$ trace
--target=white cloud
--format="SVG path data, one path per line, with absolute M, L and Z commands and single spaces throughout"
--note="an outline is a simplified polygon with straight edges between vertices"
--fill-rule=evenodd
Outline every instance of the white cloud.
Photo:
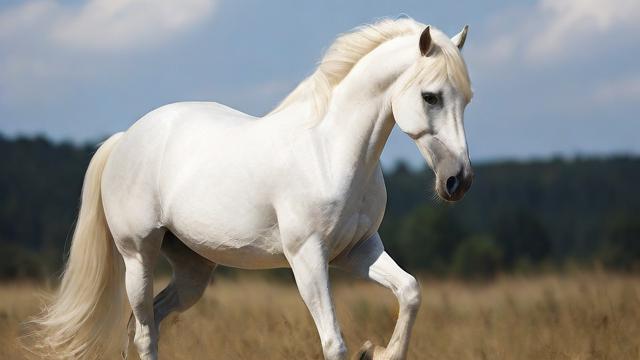
M 128 49 L 138 46 L 156 45 L 189 28 L 207 19 L 213 10 L 214 2 L 209 0 L 90 0 L 78 6 L 64 5 L 60 2 L 51 0 L 32 0 L 18 6 L 0 12 L 0 39 L 7 41 L 17 34 L 27 32 L 32 36 L 42 39 L 52 44 L 94 51 L 108 51 Z
M 105 63 L 122 56 L 132 57 L 136 50 L 142 50 L 161 46 L 210 18 L 214 10 L 216 0 L 89 0 L 71 5 L 58 0 L 28 0 L 16 6 L 0 9 L 0 105 L 28 105 L 36 98 L 40 101 L 60 97 L 66 87 L 59 84 L 95 77 L 99 74 L 95 70 Z
M 490 64 L 498 64 L 518 57 L 531 64 L 551 63 L 590 51 L 593 53 L 595 48 L 601 49 L 604 42 L 613 40 L 619 37 L 627 37 L 632 41 L 640 39 L 640 0 L 540 0 L 534 6 L 517 10 L 510 9 L 497 15 L 490 27 L 490 31 L 495 34 L 493 40 L 482 48 L 483 53 L 478 49 L 480 61 Z
M 560 53 L 573 43 L 579 47 L 589 44 L 589 39 L 594 39 L 597 35 L 606 34 L 615 29 L 632 28 L 636 29 L 640 28 L 640 0 L 542 0 L 536 13 L 542 25 L 533 40 L 528 49 L 529 54 L 535 57 L 543 57 Z M 594 46 L 593 41 L 589 45 Z
M 213 2 L 206 0 L 90 0 L 82 9 L 68 12 L 59 18 L 52 30 L 52 38 L 63 44 L 81 48 L 100 50 L 127 49 L 135 46 L 159 43 L 175 34 L 203 21 L 212 12 Z

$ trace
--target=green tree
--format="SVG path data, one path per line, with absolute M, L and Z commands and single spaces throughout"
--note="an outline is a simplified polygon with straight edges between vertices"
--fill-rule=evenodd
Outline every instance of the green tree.
M 437 274 L 446 274 L 457 246 L 466 235 L 464 227 L 452 213 L 450 209 L 443 207 L 435 207 L 423 206 L 410 213 L 404 220 L 398 233 L 398 245 L 406 266 L 415 269 L 424 269 Z
M 615 214 L 608 222 L 600 256 L 604 264 L 609 267 L 625 271 L 640 270 L 640 216 L 636 215 L 622 214 Z
M 494 277 L 500 269 L 502 258 L 502 251 L 496 243 L 495 239 L 490 235 L 472 235 L 464 240 L 457 248 L 453 257 L 452 272 L 461 277 L 472 279 L 486 279 Z
M 533 212 L 522 210 L 504 212 L 497 222 L 494 225 L 494 232 L 498 246 L 503 250 L 504 262 L 507 267 L 512 268 L 519 262 L 523 261 L 527 263 L 537 264 L 548 257 L 551 251 L 551 242 L 548 234 L 544 226 Z

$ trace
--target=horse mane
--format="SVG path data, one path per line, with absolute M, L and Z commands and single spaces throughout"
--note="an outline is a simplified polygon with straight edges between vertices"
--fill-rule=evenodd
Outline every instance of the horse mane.
M 340 35 L 326 51 L 314 73 L 303 81 L 275 108 L 268 114 L 274 114 L 299 101 L 311 98 L 313 102 L 312 114 L 313 122 L 319 121 L 326 113 L 333 90 L 351 71 L 358 61 L 385 42 L 400 36 L 421 33 L 426 25 L 409 18 L 401 18 L 399 19 L 383 19 L 374 23 L 360 26 L 349 32 Z M 456 48 L 443 33 L 432 27 L 432 37 L 435 43 L 440 46 L 446 68 L 444 72 L 445 76 L 450 78 L 460 87 L 467 98 L 471 98 L 470 82 L 464 62 Z M 443 38 L 448 40 L 443 42 Z

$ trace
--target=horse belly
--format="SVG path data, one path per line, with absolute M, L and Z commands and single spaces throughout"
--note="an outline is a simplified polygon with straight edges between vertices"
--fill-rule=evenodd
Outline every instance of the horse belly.
M 190 248 L 200 255 L 215 263 L 226 266 L 245 269 L 267 269 L 289 267 L 288 263 L 281 250 L 276 247 L 270 242 L 259 239 L 250 239 L 228 238 L 222 240 L 218 237 L 208 239 L 194 238 L 178 233 L 176 236 Z
M 218 201 L 181 201 L 181 205 L 173 206 L 167 226 L 180 240 L 197 253 L 213 262 L 226 266 L 250 269 L 257 269 L 287 267 L 288 263 L 284 256 L 278 226 L 273 211 L 266 206 L 262 207 L 256 204 L 251 205 L 239 199 L 227 202 L 218 197 Z
M 183 243 L 200 255 L 215 263 L 227 266 L 248 269 L 263 269 L 288 267 L 288 263 L 283 254 L 277 235 L 272 233 L 268 234 L 262 234 L 258 233 L 252 236 L 246 237 L 240 237 L 222 233 L 217 233 L 212 231 L 204 232 L 196 232 L 193 227 L 186 229 L 178 225 L 175 229 L 170 229 Z

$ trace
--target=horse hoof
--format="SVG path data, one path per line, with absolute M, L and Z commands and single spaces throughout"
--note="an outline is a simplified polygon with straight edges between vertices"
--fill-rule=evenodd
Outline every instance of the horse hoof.
M 353 360 L 371 360 L 378 359 L 380 354 L 385 350 L 382 347 L 373 345 L 370 341 L 367 340 L 353 358 Z

